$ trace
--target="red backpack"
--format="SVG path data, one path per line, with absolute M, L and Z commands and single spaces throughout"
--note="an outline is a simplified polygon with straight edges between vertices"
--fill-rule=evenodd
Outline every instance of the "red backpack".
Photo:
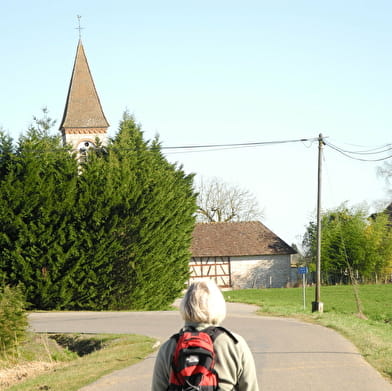
M 177 344 L 173 355 L 168 391 L 189 391 L 193 390 L 202 391 L 213 391 L 218 390 L 218 384 L 219 380 L 218 375 L 214 368 L 215 364 L 215 354 L 213 344 L 217 336 L 224 332 L 228 333 L 236 343 L 237 341 L 233 335 L 227 330 L 222 327 L 216 327 L 212 326 L 198 332 L 195 328 L 187 328 L 171 338 L 176 338 Z

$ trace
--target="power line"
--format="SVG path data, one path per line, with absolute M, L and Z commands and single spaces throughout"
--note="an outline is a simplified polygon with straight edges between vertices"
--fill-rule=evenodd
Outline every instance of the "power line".
M 214 148 L 218 148 L 225 147 L 223 148 L 240 147 L 249 147 L 254 146 L 271 145 L 287 143 L 301 142 L 310 141 L 317 141 L 317 138 L 304 138 L 300 139 L 288 140 L 272 141 L 254 142 L 242 143 L 220 144 L 193 145 L 165 147 L 161 147 L 161 149 L 189 149 Z
M 325 140 L 325 145 L 329 146 L 332 149 L 338 152 L 344 156 L 353 160 L 368 162 L 377 162 L 387 160 L 391 158 L 392 158 L 392 154 L 385 156 L 377 158 L 367 159 L 354 156 L 350 156 L 353 155 L 379 155 L 384 154 L 390 151 L 392 151 L 392 147 L 389 143 L 381 147 L 375 149 L 371 152 L 372 150 L 364 151 L 348 151 L 341 148 L 333 144 L 326 141 Z M 382 150 L 380 150 L 376 152 L 377 149 L 382 149 L 380 148 L 385 148 Z
M 271 145 L 288 144 L 286 143 L 310 142 L 312 143 L 318 140 L 318 138 L 301 138 L 301 139 L 270 141 L 250 142 L 244 143 L 210 144 L 191 145 L 175 146 L 164 146 L 160 145 L 159 148 L 161 150 L 167 150 L 169 154 L 176 153 L 183 153 L 206 152 L 216 151 L 230 149 L 236 149 L 247 148 Z M 59 151 L 57 149 L 53 149 L 41 150 L 29 148 L 23 150 L 29 153 L 33 152 L 38 153 L 46 153 L 53 152 L 57 153 Z M 114 147 L 109 149 L 112 151 L 133 151 L 137 149 L 129 148 L 122 148 Z M 71 152 L 78 152 L 78 149 L 72 149 Z M 170 152 L 170 150 L 175 151 L 180 151 L 178 152 Z M 4 155 L 1 152 L 0 155 Z
M 300 139 L 283 140 L 275 141 L 262 141 L 258 142 L 238 143 L 218 144 L 192 145 L 168 147 L 162 146 L 161 147 L 162 150 L 167 150 L 166 154 L 186 154 L 191 153 L 210 152 L 227 150 L 249 148 L 264 146 L 284 144 L 291 143 L 295 143 L 302 142 L 300 143 L 310 142 L 309 149 L 312 144 L 318 140 L 317 138 L 302 138 Z
M 167 146 L 159 145 L 159 149 L 167 151 L 166 154 L 182 154 L 219 151 L 233 149 L 253 148 L 258 147 L 302 142 L 300 143 L 310 142 L 310 146 L 315 142 L 319 140 L 319 138 L 301 138 L 299 139 L 295 139 L 268 141 L 237 143 L 205 144 L 172 146 Z M 392 144 L 385 144 L 379 147 L 357 151 L 350 151 L 326 141 L 326 137 L 323 137 L 324 144 L 344 156 L 353 160 L 368 162 L 377 162 L 387 160 L 392 158 Z M 58 153 L 58 149 L 36 150 L 30 148 L 25 150 L 25 152 L 30 153 L 42 154 L 49 153 Z M 137 149 L 127 148 L 105 148 L 107 153 L 110 150 L 115 152 L 126 151 L 134 151 Z M 374 157 L 372 158 L 362 158 L 354 155 L 365 156 L 369 155 Z M 4 152 L 0 150 L 0 156 L 5 156 Z M 72 152 L 77 152 L 77 150 L 72 150 Z M 389 155 L 385 156 L 386 152 Z
M 381 146 L 372 149 L 357 151 L 352 151 L 346 150 L 331 143 L 328 144 L 335 146 L 333 147 L 339 148 L 340 151 L 350 154 L 359 155 L 372 155 L 384 153 L 390 151 L 392 151 L 392 144 L 385 144 Z

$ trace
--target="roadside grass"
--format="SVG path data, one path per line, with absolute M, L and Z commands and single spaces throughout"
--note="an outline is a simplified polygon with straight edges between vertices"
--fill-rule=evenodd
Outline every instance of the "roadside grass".
M 10 391 L 34 391 L 39 390 L 62 391 L 75 391 L 105 375 L 114 371 L 131 365 L 143 359 L 154 350 L 155 339 L 137 335 L 121 335 L 101 334 L 97 335 L 79 334 L 35 334 L 31 333 L 27 341 L 20 344 L 15 352 L 10 352 L 0 360 L 0 367 L 2 372 L 0 389 Z M 10 374 L 7 379 L 8 370 Z
M 99 335 L 79 334 L 39 334 L 31 333 L 26 341 L 19 342 L 17 348 L 0 357 L 0 390 L 15 391 L 35 391 L 39 390 L 60 391 L 76 391 L 103 376 L 114 371 L 131 365 L 143 359 L 154 350 L 155 339 L 136 335 L 113 335 L 103 334 Z M 321 300 L 324 304 L 324 313 L 311 313 L 311 303 L 314 299 L 314 288 L 306 288 L 306 305 L 303 309 L 303 288 L 263 289 L 241 290 L 223 292 L 227 301 L 241 302 L 260 306 L 259 315 L 265 315 L 290 317 L 323 325 L 335 329 L 354 343 L 367 361 L 392 382 L 392 285 L 367 285 L 359 286 L 359 294 L 366 319 L 358 317 L 353 287 L 349 286 L 335 286 L 321 287 Z M 8 369 L 11 373 L 11 378 L 6 376 Z
M 320 301 L 324 303 L 324 313 L 311 313 L 311 303 L 314 299 L 315 287 L 307 287 L 305 291 L 306 295 L 306 304 L 304 310 L 303 301 L 303 288 L 263 289 L 238 290 L 223 292 L 227 301 L 247 303 L 256 305 L 260 307 L 258 314 L 263 315 L 293 317 L 304 321 L 313 322 L 336 330 L 350 340 L 369 363 L 392 382 L 392 284 L 387 285 L 364 285 L 358 286 L 360 298 L 365 318 L 359 316 L 352 286 L 322 286 L 320 290 Z

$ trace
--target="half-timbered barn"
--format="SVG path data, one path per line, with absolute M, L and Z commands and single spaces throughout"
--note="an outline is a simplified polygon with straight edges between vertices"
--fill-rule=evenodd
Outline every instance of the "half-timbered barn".
M 243 288 L 275 288 L 284 287 L 290 282 L 291 256 L 297 252 L 259 221 L 250 222 L 233 222 L 201 223 L 197 224 L 193 233 L 193 238 L 191 248 L 192 257 L 190 261 L 191 281 L 197 279 L 214 279 L 220 287 Z

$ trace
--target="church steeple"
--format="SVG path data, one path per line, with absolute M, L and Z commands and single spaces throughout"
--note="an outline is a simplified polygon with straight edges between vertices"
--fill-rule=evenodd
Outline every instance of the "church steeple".
M 70 83 L 64 112 L 60 127 L 64 143 L 69 144 L 76 150 L 88 148 L 96 144 L 96 138 L 98 138 L 102 144 L 106 144 L 107 138 L 107 128 L 110 126 L 105 117 L 90 71 L 81 40 L 79 38 L 75 60 Z

